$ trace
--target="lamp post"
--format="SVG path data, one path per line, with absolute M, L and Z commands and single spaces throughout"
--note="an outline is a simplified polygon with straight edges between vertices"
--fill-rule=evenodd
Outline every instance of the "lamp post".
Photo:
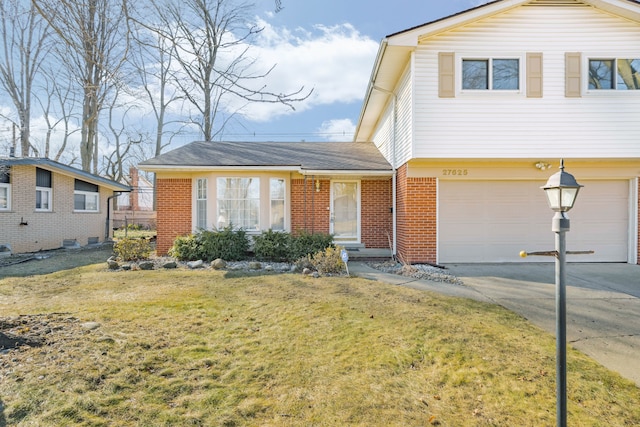
M 556 418 L 558 427 L 567 427 L 567 396 L 566 373 L 567 360 L 566 355 L 566 296 L 565 283 L 566 247 L 565 234 L 570 228 L 570 222 L 565 213 L 570 210 L 573 206 L 580 188 L 582 187 L 571 174 L 564 172 L 564 160 L 561 160 L 560 171 L 550 177 L 543 188 L 547 196 L 550 208 L 555 212 L 552 222 L 552 230 L 555 234 L 555 253 L 556 257 L 555 266 L 556 302 L 556 393 L 557 397 Z

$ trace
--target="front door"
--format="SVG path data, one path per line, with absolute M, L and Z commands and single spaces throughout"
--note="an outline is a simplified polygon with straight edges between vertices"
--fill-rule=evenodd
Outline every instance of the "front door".
M 331 223 L 330 231 L 334 236 L 334 240 L 339 243 L 360 243 L 360 188 L 359 181 L 331 181 Z

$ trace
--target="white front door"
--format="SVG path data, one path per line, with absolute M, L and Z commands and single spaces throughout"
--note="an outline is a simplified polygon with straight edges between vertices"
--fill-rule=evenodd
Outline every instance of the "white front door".
M 334 240 L 339 243 L 360 243 L 360 188 L 359 181 L 331 181 L 331 210 L 330 233 L 334 235 Z

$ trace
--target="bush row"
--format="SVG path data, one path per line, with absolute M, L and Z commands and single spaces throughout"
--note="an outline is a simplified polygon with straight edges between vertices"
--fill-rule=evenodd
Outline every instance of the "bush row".
M 250 243 L 245 230 L 234 230 L 231 225 L 219 230 L 202 230 L 194 234 L 176 238 L 172 247 L 169 251 L 169 255 L 183 261 L 201 260 L 210 261 L 219 258 L 229 261 L 238 261 L 246 258 L 249 251 Z M 255 258 L 259 260 L 270 261 L 291 262 L 324 251 L 328 248 L 334 248 L 333 236 L 325 233 L 314 233 L 302 232 L 294 234 L 269 230 L 259 235 L 253 236 L 253 250 Z

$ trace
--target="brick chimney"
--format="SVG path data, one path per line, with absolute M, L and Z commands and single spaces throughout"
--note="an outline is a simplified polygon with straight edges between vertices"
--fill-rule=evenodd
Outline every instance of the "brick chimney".
M 139 211 L 139 182 L 138 171 L 135 167 L 131 166 L 129 174 L 130 174 L 130 186 L 134 189 L 130 194 L 130 206 L 133 211 Z

